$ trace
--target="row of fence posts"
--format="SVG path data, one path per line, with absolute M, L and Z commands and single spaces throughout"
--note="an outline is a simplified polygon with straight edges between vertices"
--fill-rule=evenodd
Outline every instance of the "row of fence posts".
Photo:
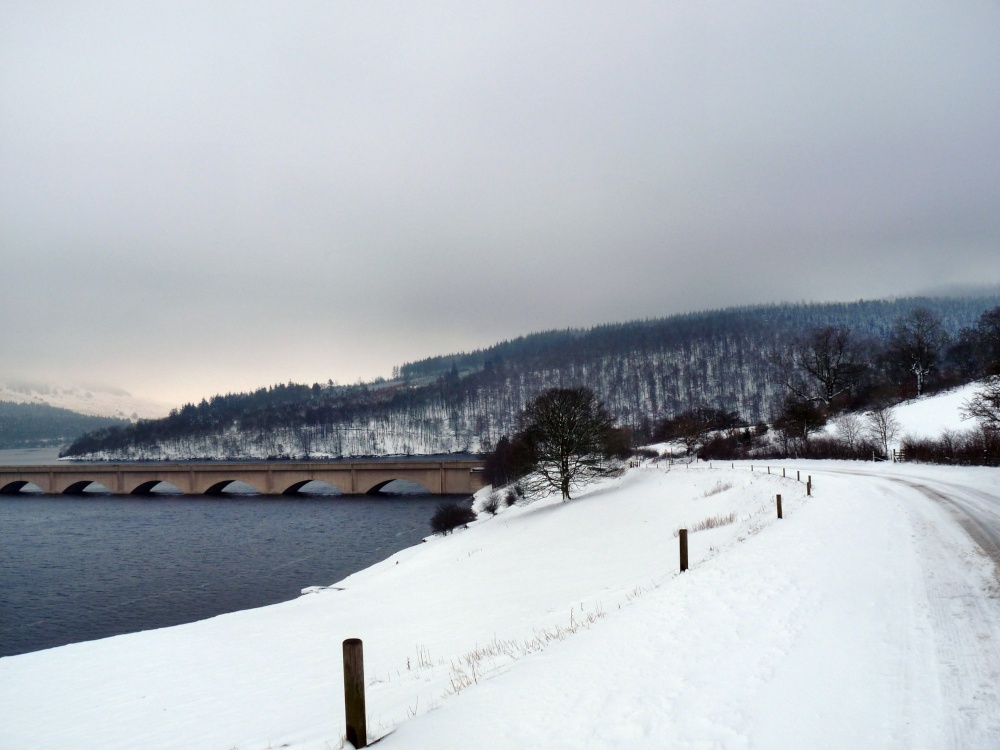
M 684 572 L 688 570 L 688 529 L 680 529 L 678 533 L 679 543 L 680 572 Z M 782 502 L 782 498 L 781 494 L 776 494 L 776 510 L 778 519 L 783 519 Z M 811 496 L 811 475 L 807 475 L 806 492 L 807 496 Z M 801 482 L 800 472 L 796 471 L 796 479 Z M 784 467 L 782 469 L 782 477 L 786 476 Z M 770 467 L 767 467 L 768 474 L 770 474 Z M 730 464 L 733 468 L 735 464 Z M 751 472 L 753 468 L 751 464 Z
M 351 638 L 343 641 L 343 657 L 346 733 L 346 739 L 356 748 L 363 748 L 368 746 L 367 735 L 363 651 L 363 642 L 357 638 Z M 680 529 L 678 534 L 679 540 L 680 572 L 688 571 L 688 529 Z M 783 519 L 781 494 L 776 494 L 777 519 Z M 811 474 L 806 483 L 807 495 L 811 495 Z M 797 481 L 801 481 L 800 472 L 797 470 Z M 786 476 L 784 467 L 781 476 Z

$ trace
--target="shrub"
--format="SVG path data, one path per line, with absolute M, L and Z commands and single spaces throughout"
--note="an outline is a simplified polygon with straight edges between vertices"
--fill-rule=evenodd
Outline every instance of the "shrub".
M 463 526 L 476 519 L 476 515 L 471 508 L 456 503 L 441 503 L 437 508 L 430 522 L 433 532 L 446 534 L 461 526 Z
M 482 504 L 481 509 L 484 512 L 490 513 L 491 515 L 495 515 L 500 506 L 501 502 L 500 494 L 495 491 L 489 494 Z
M 507 507 L 513 506 L 518 501 L 518 496 L 514 489 L 508 489 L 504 496 L 504 501 Z

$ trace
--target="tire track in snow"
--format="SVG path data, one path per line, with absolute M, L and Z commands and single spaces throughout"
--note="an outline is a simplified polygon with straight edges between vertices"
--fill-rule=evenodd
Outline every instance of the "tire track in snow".
M 969 487 L 941 482 L 917 481 L 894 476 L 893 480 L 909 486 L 929 498 L 947 507 L 959 523 L 993 563 L 996 582 L 1000 585 L 1000 498 Z M 932 486 L 934 484 L 948 490 L 948 494 Z

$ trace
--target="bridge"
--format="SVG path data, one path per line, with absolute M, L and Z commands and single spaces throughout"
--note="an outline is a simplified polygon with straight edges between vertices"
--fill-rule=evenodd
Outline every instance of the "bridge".
M 184 494 L 205 495 L 219 494 L 234 481 L 244 482 L 263 495 L 294 494 L 310 481 L 322 481 L 347 494 L 369 494 L 377 492 L 394 479 L 417 483 L 433 494 L 470 494 L 484 486 L 483 461 L 478 459 L 417 460 L 236 462 L 160 463 L 67 463 L 43 466 L 0 466 L 0 494 L 18 493 L 30 484 L 47 494 L 80 494 L 93 484 L 101 485 L 114 495 L 148 495 L 161 482 L 168 483 Z

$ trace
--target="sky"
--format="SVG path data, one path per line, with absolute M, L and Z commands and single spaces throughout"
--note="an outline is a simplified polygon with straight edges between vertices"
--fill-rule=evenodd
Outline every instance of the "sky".
M 348 382 L 390 375 L 394 365 L 540 331 L 755 303 L 860 299 L 918 293 L 945 285 L 1000 283 L 1000 6 L 995 2 L 626 2 L 100 2 L 5 1 L 0 9 L 0 377 L 63 383 L 103 383 L 170 404 L 282 382 Z

